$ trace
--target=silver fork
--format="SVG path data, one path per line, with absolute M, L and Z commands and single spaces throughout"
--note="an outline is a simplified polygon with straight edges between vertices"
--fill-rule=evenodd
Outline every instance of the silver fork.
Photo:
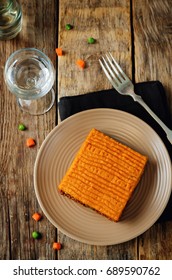
M 139 95 L 136 95 L 134 91 L 134 86 L 131 81 L 126 75 L 121 68 L 117 63 L 110 52 L 100 58 L 99 61 L 102 68 L 109 81 L 110 81 L 113 86 L 120 94 L 124 95 L 128 95 L 130 96 L 144 108 L 154 119 L 161 127 L 164 130 L 169 141 L 172 145 L 172 130 L 169 129 L 161 120 L 148 106 Z

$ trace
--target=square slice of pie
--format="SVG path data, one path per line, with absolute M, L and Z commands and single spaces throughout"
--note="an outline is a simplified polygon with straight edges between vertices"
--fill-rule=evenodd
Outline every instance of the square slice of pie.
M 116 222 L 119 220 L 124 209 L 132 194 L 139 182 L 144 171 L 148 158 L 125 145 L 119 142 L 99 131 L 93 128 L 80 148 L 67 172 L 58 187 L 58 189 L 62 195 L 65 195 L 74 200 L 97 211 L 99 213 Z

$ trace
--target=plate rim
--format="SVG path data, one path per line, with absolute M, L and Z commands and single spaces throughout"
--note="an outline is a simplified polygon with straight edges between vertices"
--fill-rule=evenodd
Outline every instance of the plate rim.
M 140 233 L 137 232 L 136 234 L 126 240 L 126 238 L 124 238 L 124 240 L 117 243 L 113 242 L 109 242 L 101 241 L 93 242 L 89 240 L 86 241 L 86 240 L 69 232 L 60 226 L 56 224 L 50 215 L 48 214 L 46 209 L 43 204 L 36 186 L 37 185 L 36 178 L 36 174 L 38 166 L 39 161 L 41 156 L 41 153 L 44 148 L 44 147 L 48 141 L 55 132 L 57 130 L 64 126 L 66 122 L 68 123 L 79 116 L 87 114 L 91 112 L 97 112 L 95 111 L 106 112 L 111 111 L 112 113 L 116 113 L 120 112 L 122 114 L 134 119 L 139 122 L 144 124 L 152 133 L 156 134 L 156 137 L 158 137 L 164 150 L 166 151 L 166 153 L 168 160 L 169 165 L 172 166 L 170 157 L 167 149 L 164 143 L 161 138 L 155 130 L 148 124 L 143 120 L 136 116 L 130 113 L 121 110 L 109 108 L 97 108 L 93 109 L 88 109 L 74 114 L 65 119 L 55 126 L 48 134 L 43 141 L 38 151 L 34 165 L 34 188 L 37 200 L 43 212 L 52 225 L 62 232 L 62 233 L 71 238 L 74 240 L 84 243 L 92 245 L 104 246 L 120 244 L 131 240 L 137 237 L 142 234 L 155 224 L 155 223 L 161 215 L 165 209 L 169 201 L 172 189 L 172 184 L 168 191 L 168 198 L 158 217 L 150 224 L 146 227 L 144 231 L 140 229 Z M 172 182 L 172 172 L 170 172 L 170 180 L 168 181 Z

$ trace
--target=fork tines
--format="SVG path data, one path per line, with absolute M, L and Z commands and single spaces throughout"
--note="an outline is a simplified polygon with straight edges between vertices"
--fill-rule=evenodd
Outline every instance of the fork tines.
M 126 75 L 122 70 L 118 64 L 113 57 L 111 53 L 107 53 L 109 54 L 106 54 L 99 59 L 100 64 L 103 70 L 107 77 L 114 87 L 115 88 L 120 84 L 125 81 L 125 80 L 129 78 Z

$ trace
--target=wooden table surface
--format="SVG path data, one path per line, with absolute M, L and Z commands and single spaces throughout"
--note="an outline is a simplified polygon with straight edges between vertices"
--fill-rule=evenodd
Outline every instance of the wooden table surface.
M 172 112 L 172 57 L 171 53 L 172 47 L 172 17 L 171 0 L 120 0 L 82 0 L 62 0 L 58 2 L 54 0 L 30 1 L 20 0 L 23 12 L 23 29 L 15 39 L 8 41 L 0 41 L 0 123 L 1 127 L 0 132 L 0 176 L 0 259 L 47 259 L 51 260 L 58 259 L 128 259 L 132 260 L 139 259 L 172 259 L 172 221 L 157 223 L 140 236 L 122 244 L 110 246 L 96 246 L 84 244 L 71 239 L 62 233 L 51 224 L 42 212 L 35 195 L 33 180 L 33 169 L 37 153 L 44 139 L 59 122 L 58 111 L 58 101 L 60 97 L 80 94 L 110 88 L 111 86 L 100 70 L 98 59 L 100 54 L 109 51 L 113 53 L 131 79 L 135 82 L 154 80 L 160 80 L 163 84 L 167 93 L 170 108 Z M 57 79 L 54 87 L 56 91 L 56 104 L 48 113 L 40 116 L 31 116 L 21 111 L 16 103 L 15 97 L 8 91 L 3 78 L 4 63 L 12 52 L 23 47 L 34 47 L 39 49 L 49 56 L 57 70 Z M 77 69 L 74 62 L 79 56 L 87 61 L 87 67 L 84 72 Z M 25 146 L 25 139 L 32 136 L 36 141 L 36 146 L 30 149 Z M 63 245 L 63 249 L 57 252 L 52 249 L 52 243 L 58 239 Z M 36 223 L 32 218 L 32 214 L 37 211 L 43 214 L 43 221 Z M 31 234 L 35 229 L 43 233 L 41 241 L 32 239 Z M 65 52 L 64 56 L 58 59 L 54 51 L 57 46 L 62 47 Z M 96 44 L 87 46 L 86 40 L 89 36 L 96 38 Z M 18 123 L 24 123 L 27 127 L 27 131 L 18 131 Z M 70 23 L 75 27 L 69 32 L 65 30 L 65 23 Z

